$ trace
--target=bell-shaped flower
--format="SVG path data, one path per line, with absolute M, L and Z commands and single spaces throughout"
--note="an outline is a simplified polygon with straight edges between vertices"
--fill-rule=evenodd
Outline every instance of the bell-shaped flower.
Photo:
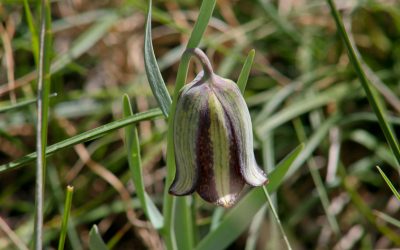
M 176 167 L 176 176 L 168 192 L 174 195 L 188 195 L 195 191 L 206 201 L 226 207 L 232 206 L 236 201 L 241 191 L 246 183 L 252 186 L 260 186 L 268 182 L 266 174 L 257 166 L 253 150 L 253 139 L 251 117 L 243 97 L 237 85 L 232 81 L 214 74 L 210 62 L 206 56 L 199 48 L 189 51 L 199 59 L 202 64 L 203 69 L 193 81 L 182 88 L 178 99 L 174 121 L 174 144 Z

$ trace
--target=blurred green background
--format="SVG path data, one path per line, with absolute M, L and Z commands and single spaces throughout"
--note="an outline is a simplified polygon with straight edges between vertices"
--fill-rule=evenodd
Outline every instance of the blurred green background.
M 375 166 L 380 166 L 395 186 L 399 188 L 399 167 L 386 141 L 348 57 L 327 3 L 319 0 L 218 0 L 201 46 L 210 58 L 217 74 L 236 81 L 249 50 L 255 49 L 256 55 L 245 93 L 245 98 L 251 112 L 256 141 L 255 150 L 258 163 L 268 172 L 272 171 L 278 162 L 302 142 L 305 146 L 278 191 L 271 196 L 293 249 L 393 249 L 400 246 L 400 201 L 395 198 Z M 52 73 L 51 86 L 50 111 L 48 141 L 50 145 L 121 118 L 122 114 L 122 96 L 125 92 L 130 96 L 134 112 L 141 112 L 157 107 L 145 74 L 143 54 L 144 32 L 147 2 L 138 0 L 71 0 L 55 1 L 51 2 L 52 34 Z M 130 175 L 123 140 L 123 130 L 116 130 L 94 140 L 63 149 L 49 158 L 46 180 L 45 219 L 45 249 L 53 249 L 57 246 L 66 185 L 73 185 L 75 189 L 71 213 L 72 228 L 69 232 L 66 249 L 87 249 L 90 229 L 96 223 L 104 240 L 111 249 L 162 249 L 162 239 L 151 226 L 142 228 L 130 220 L 130 216 L 144 220 Z M 36 93 L 36 65 L 27 13 L 23 1 L 1 0 L 0 6 L 0 164 L 9 163 L 35 151 L 35 133 L 36 109 L 34 104 L 17 106 L 25 101 L 34 100 Z M 400 2 L 393 0 L 365 0 L 353 1 L 337 0 L 336 4 L 352 41 L 363 60 L 364 71 L 387 110 L 388 118 L 398 135 L 400 120 Z M 0 249 L 23 249 L 31 243 L 34 205 L 34 162 L 24 167 L 11 170 L 0 168 Z M 153 1 L 153 46 L 165 83 L 172 94 L 179 61 L 203 1 L 192 0 Z M 159 208 L 163 207 L 162 197 L 164 188 L 167 121 L 160 119 L 142 122 L 138 125 L 146 190 Z M 286 249 L 275 221 L 266 205 L 253 218 L 246 218 L 247 229 L 229 242 L 227 249 Z M 205 203 L 194 194 L 193 203 L 196 242 L 200 242 L 228 211 Z M 39 25 L 40 1 L 28 1 L 35 26 Z M 192 62 L 187 82 L 191 80 L 201 67 Z

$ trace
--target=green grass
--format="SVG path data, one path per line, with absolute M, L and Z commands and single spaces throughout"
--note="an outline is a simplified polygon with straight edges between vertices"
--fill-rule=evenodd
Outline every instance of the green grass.
M 63 250 L 65 246 L 65 241 L 68 229 L 69 214 L 70 214 L 71 207 L 73 194 L 73 190 L 74 190 L 72 186 L 67 186 L 66 191 L 66 196 L 64 210 L 62 223 L 61 228 L 61 232 L 58 246 L 58 250 Z
M 357 1 L 351 5 L 339 5 L 340 1 L 265 1 L 218 1 L 212 0 L 170 1 L 71 1 L 35 1 L 19 0 L 0 2 L 0 20 L 9 34 L 0 33 L 0 60 L 7 63 L 12 56 L 15 66 L 0 64 L 0 198 L 1 209 L 0 249 L 47 249 L 148 249 L 357 249 L 398 248 L 400 230 L 398 217 L 400 149 L 397 138 L 399 132 L 400 4 L 395 1 Z M 175 173 L 172 123 L 180 89 L 198 73 L 199 68 L 183 50 L 200 46 L 207 54 L 217 73 L 237 83 L 250 109 L 255 139 L 254 149 L 258 164 L 268 172 L 269 182 L 265 187 L 245 188 L 236 206 L 226 209 L 206 203 L 196 194 L 186 197 L 173 197 L 167 193 Z M 11 90 L 7 81 L 11 68 L 14 72 L 16 89 Z M 4 49 L 5 41 L 12 45 L 12 53 Z M 73 201 L 71 191 L 65 191 L 66 186 L 74 186 Z M 131 195 L 129 200 L 121 198 L 120 192 Z

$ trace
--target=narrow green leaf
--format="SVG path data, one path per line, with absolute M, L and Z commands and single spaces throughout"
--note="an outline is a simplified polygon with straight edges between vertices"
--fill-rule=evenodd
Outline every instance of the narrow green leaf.
M 93 225 L 92 229 L 90 230 L 89 237 L 89 249 L 92 250 L 108 250 L 108 249 L 101 236 L 96 225 Z
M 283 228 L 282 224 L 276 211 L 272 201 L 267 190 L 265 186 L 262 186 L 263 190 L 267 199 L 267 201 L 274 217 L 279 228 L 284 239 L 286 246 L 288 250 L 292 250 L 292 248 L 289 241 L 287 236 Z
M 29 6 L 28 0 L 23 0 L 24 7 L 26 18 L 31 35 L 32 46 L 32 50 L 36 64 L 37 65 L 38 65 L 39 51 L 39 40 L 38 33 L 36 27 L 35 21 L 33 20 L 32 13 Z
M 249 53 L 246 59 L 242 69 L 239 76 L 237 83 L 242 94 L 243 94 L 247 84 L 248 79 L 251 69 L 254 59 L 255 55 L 255 51 L 253 48 Z
M 148 111 L 136 114 L 132 116 L 112 122 L 91 130 L 84 132 L 80 134 L 59 142 L 47 147 L 46 152 L 46 156 L 51 155 L 68 147 L 81 143 L 96 139 L 124 126 L 144 120 L 148 120 L 153 119 L 162 115 L 161 111 L 158 109 L 153 109 Z M 4 171 L 10 170 L 24 166 L 33 161 L 37 158 L 37 153 L 35 152 L 24 156 L 13 162 L 7 163 L 0 166 L 0 173 Z
M 373 89 L 368 80 L 366 74 L 362 68 L 360 60 L 357 55 L 352 45 L 346 30 L 344 26 L 341 18 L 339 14 L 333 1 L 331 0 L 327 0 L 329 6 L 331 10 L 331 13 L 334 19 L 339 33 L 346 47 L 348 52 L 349 58 L 360 80 L 361 84 L 365 91 L 368 100 L 372 108 L 378 119 L 380 126 L 391 149 L 397 160 L 398 164 L 400 164 L 400 148 L 397 140 L 388 122 L 387 116 L 384 109 L 378 99 L 377 94 Z
M 155 97 L 165 117 L 168 117 L 170 107 L 172 102 L 164 81 L 161 74 L 159 67 L 156 60 L 152 43 L 151 26 L 152 1 L 150 0 L 149 3 L 147 19 L 145 30 L 144 47 L 144 58 L 146 73 L 150 86 Z
M 252 218 L 265 203 L 263 188 L 255 188 L 248 193 L 240 202 L 231 209 L 217 227 L 200 242 L 195 250 L 221 249 L 225 248 L 239 236 L 248 226 L 251 222 Z M 269 176 L 270 181 L 267 186 L 267 190 L 271 193 L 276 191 L 276 190 L 282 182 L 289 168 L 305 146 L 301 145 L 295 149 L 279 163 L 273 172 Z
M 254 120 L 254 124 L 257 126 L 265 122 L 273 113 L 276 110 L 282 106 L 284 101 L 288 99 L 287 98 L 293 94 L 300 84 L 299 85 L 299 82 L 295 83 L 289 84 L 278 90 L 268 102 L 265 102 L 264 106 L 259 113 L 255 116 Z
M 49 104 L 50 82 L 50 71 L 51 35 L 50 5 L 48 0 L 41 0 L 41 21 L 40 28 L 39 51 L 39 61 L 38 68 L 37 89 L 38 94 L 37 105 L 37 113 L 36 136 L 36 151 L 38 156 L 36 160 L 35 204 L 34 236 L 34 250 L 41 250 L 43 247 L 43 208 L 45 184 L 46 168 L 46 152 L 47 142 L 48 120 Z
M 267 189 L 269 193 L 271 193 L 275 192 L 281 183 L 289 169 L 298 157 L 305 147 L 305 144 L 301 144 L 297 147 L 289 154 L 276 166 L 274 170 L 269 176 L 269 182 L 267 186 Z
M 382 219 L 391 224 L 399 228 L 400 228 L 400 221 L 397 219 L 390 216 L 385 213 L 378 211 L 374 211 L 375 214 Z
M 191 203 L 192 197 L 177 197 L 176 202 L 176 207 L 175 211 L 176 215 L 175 228 L 177 241 L 177 245 L 178 249 L 193 249 L 194 243 L 193 220 L 191 207 Z
M 379 166 L 376 166 L 378 170 L 389 187 L 397 199 L 400 201 L 400 195 L 398 191 L 396 189 L 392 183 L 386 175 L 381 169 Z
M 199 15 L 195 24 L 192 32 L 188 42 L 187 48 L 194 48 L 198 47 L 199 44 L 208 25 L 210 19 L 212 15 L 214 8 L 215 8 L 216 0 L 204 0 L 201 5 Z
M 21 101 L 18 100 L 16 104 L 11 105 L 3 107 L 0 108 L 0 113 L 1 113 L 5 112 L 10 111 L 24 107 L 37 102 L 37 98 L 35 98 L 33 99 Z M 50 98 L 58 95 L 54 93 L 49 96 Z
M 68 229 L 68 221 L 71 208 L 73 192 L 74 188 L 71 186 L 67 186 L 66 200 L 65 203 L 62 222 L 61 228 L 61 232 L 59 241 L 58 250 L 63 250 Z
M 364 199 L 358 192 L 355 188 L 353 179 L 347 175 L 346 170 L 342 163 L 340 163 L 338 171 L 339 176 L 343 179 L 341 183 L 346 192 L 350 198 L 353 204 L 360 214 L 364 217 L 382 234 L 396 245 L 400 245 L 400 238 L 398 237 L 398 233 L 393 230 L 385 224 L 381 223 L 377 221 L 376 217 L 370 207 L 370 204 L 365 203 Z
M 336 235 L 340 235 L 340 230 L 339 225 L 335 216 L 329 211 L 330 203 L 326 189 L 321 176 L 319 173 L 317 164 L 312 156 L 307 158 L 307 165 L 315 186 L 325 213 L 328 219 L 329 224 L 332 230 Z M 307 140 L 306 132 L 300 118 L 294 118 L 293 123 L 299 142 L 303 142 Z
M 308 140 L 305 145 L 304 149 L 301 153 L 296 159 L 293 163 L 292 167 L 289 171 L 288 176 L 290 176 L 296 171 L 307 161 L 314 151 L 320 144 L 321 146 L 321 141 L 325 139 L 330 129 L 338 123 L 341 117 L 337 115 L 333 115 L 323 123 L 321 125 L 313 134 Z
M 153 226 L 157 229 L 161 229 L 163 225 L 163 218 L 161 214 L 146 192 L 144 186 L 142 168 L 140 152 L 140 146 L 138 134 L 135 124 L 133 124 L 125 127 L 125 143 L 127 150 L 128 161 L 130 169 L 131 177 L 134 183 L 137 194 L 144 212 L 149 219 Z M 123 97 L 123 109 L 124 119 L 133 115 L 130 102 L 128 95 L 125 94 Z
M 63 177 L 58 170 L 54 165 L 50 165 L 47 169 L 48 169 L 48 174 L 47 179 L 50 187 L 49 194 L 51 194 L 53 202 L 56 204 L 58 213 L 61 214 L 65 214 L 66 208 L 65 210 L 66 200 L 67 196 L 64 191 L 65 186 L 61 182 L 60 178 L 64 178 Z M 80 240 L 77 228 L 75 228 L 76 222 L 74 217 L 70 215 L 68 219 L 67 232 L 67 236 L 69 244 L 69 248 L 75 250 L 82 250 L 83 248 L 82 244 Z

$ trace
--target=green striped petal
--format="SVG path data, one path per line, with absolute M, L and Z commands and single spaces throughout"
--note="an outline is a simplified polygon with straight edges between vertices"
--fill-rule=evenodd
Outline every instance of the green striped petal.
M 216 94 L 218 98 L 221 102 L 227 115 L 231 120 L 234 125 L 233 127 L 238 150 L 239 150 L 238 154 L 240 163 L 240 171 L 247 184 L 254 186 L 259 186 L 264 185 L 267 181 L 266 175 L 257 165 L 253 151 L 253 138 L 251 118 L 245 101 L 238 87 L 233 81 L 216 76 L 215 84 Z

